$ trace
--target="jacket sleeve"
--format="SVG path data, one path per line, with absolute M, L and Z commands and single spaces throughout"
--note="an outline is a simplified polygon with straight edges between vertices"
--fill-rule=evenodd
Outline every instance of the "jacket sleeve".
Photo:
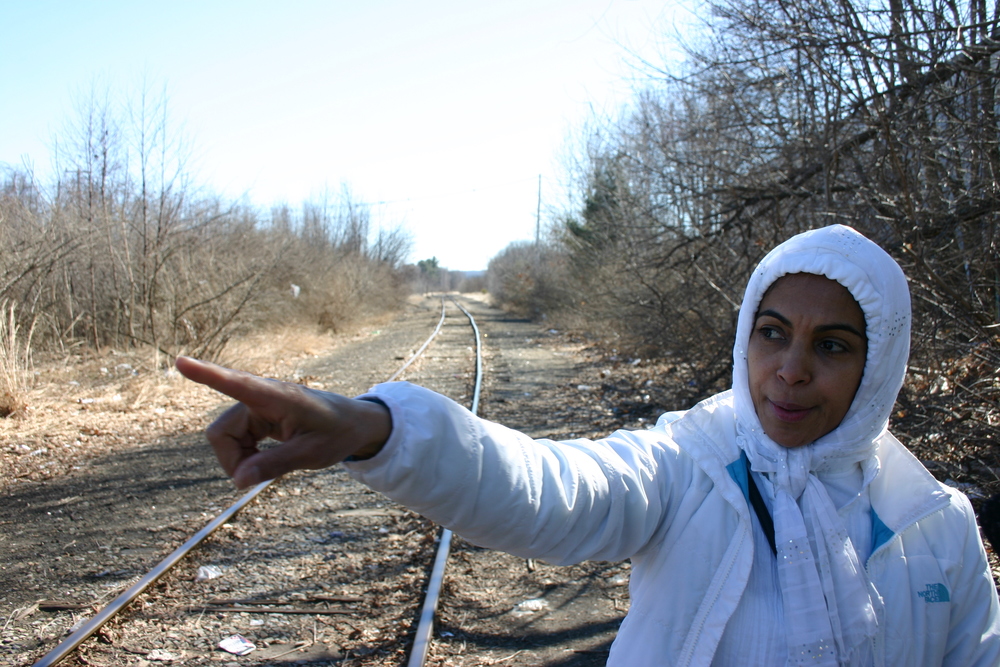
M 964 533 L 962 541 L 962 560 L 952 587 L 953 606 L 945 656 L 943 665 L 955 667 L 995 667 L 1000 664 L 1000 603 L 976 522 L 973 509 L 968 499 L 961 493 L 951 491 L 951 500 L 964 514 Z
M 447 398 L 408 383 L 386 383 L 361 398 L 378 399 L 391 410 L 393 431 L 383 450 L 371 459 L 344 463 L 356 479 L 479 545 L 562 564 L 590 559 L 617 560 L 633 555 L 651 538 L 694 473 L 687 457 L 669 442 L 665 431 L 618 432 L 601 441 L 535 441 L 524 434 L 478 418 Z

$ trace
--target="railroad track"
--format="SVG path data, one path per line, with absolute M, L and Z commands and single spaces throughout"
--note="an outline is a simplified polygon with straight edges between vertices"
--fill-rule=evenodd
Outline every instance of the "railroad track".
M 214 615 L 216 619 L 229 614 L 253 615 L 270 619 L 301 616 L 314 617 L 311 642 L 298 642 L 290 646 L 282 636 L 291 633 L 281 632 L 269 642 L 261 641 L 269 651 L 259 653 L 257 657 L 266 660 L 276 660 L 288 656 L 313 662 L 327 658 L 340 661 L 349 656 L 328 648 L 309 650 L 317 645 L 317 622 L 323 618 L 363 619 L 363 605 L 383 603 L 370 594 L 329 594 L 330 583 L 322 584 L 320 592 L 289 591 L 287 586 L 276 591 L 270 585 L 269 596 L 254 592 L 232 595 L 232 582 L 223 583 L 223 567 L 211 565 L 201 565 L 194 578 L 210 582 L 216 577 L 221 581 L 211 589 L 226 589 L 204 599 L 207 587 L 203 587 L 201 600 L 193 600 L 187 605 L 172 603 L 172 613 L 182 612 Z M 330 506 L 338 504 L 324 488 L 323 510 L 333 509 L 339 530 L 327 530 L 326 535 L 306 534 L 304 539 L 319 545 L 371 541 L 360 537 L 374 524 L 389 524 L 407 529 L 402 535 L 383 525 L 376 526 L 376 533 L 389 541 L 415 540 L 424 544 L 437 543 L 436 554 L 425 591 L 408 666 L 419 667 L 424 664 L 432 638 L 434 615 L 447 561 L 451 532 L 446 530 L 436 539 L 428 540 L 433 530 L 427 523 L 401 509 L 384 507 L 382 503 L 348 502 L 338 508 Z M 303 495 L 303 487 L 293 482 L 286 492 L 278 481 L 263 483 L 250 490 L 109 603 L 35 663 L 36 667 L 55 665 L 74 653 L 79 646 L 96 634 L 100 640 L 113 641 L 101 631 L 107 623 L 127 610 L 141 597 L 149 598 L 148 590 L 163 578 L 173 577 L 174 586 L 189 579 L 182 570 L 192 568 L 196 552 L 216 531 L 223 527 L 239 540 L 247 537 L 235 519 L 240 512 L 257 500 Z M 422 356 L 444 327 L 450 309 L 467 319 L 473 335 L 467 339 L 474 342 L 474 374 L 463 395 L 469 397 L 467 403 L 474 412 L 478 407 L 482 369 L 480 336 L 473 316 L 453 299 L 441 299 L 441 316 L 434 330 L 424 343 L 388 380 L 405 379 L 405 374 Z M 426 385 L 441 384 L 440 378 L 454 379 L 469 375 L 468 369 L 452 354 L 450 359 L 438 354 L 420 378 Z M 196 664 L 193 656 L 174 653 L 169 649 L 151 650 L 124 647 L 125 651 L 163 662 L 183 661 L 187 664 Z M 418 565 L 395 563 L 394 567 L 419 573 L 421 560 L 426 560 L 427 554 L 416 554 L 414 549 L 404 548 L 401 555 L 405 558 L 417 556 Z M 335 482 L 351 486 L 342 471 L 334 470 L 324 476 L 339 478 Z M 410 634 L 408 624 L 401 618 L 399 633 Z M 343 620 L 351 633 L 358 634 L 360 630 L 348 620 Z M 288 558 L 287 551 L 267 554 L 280 560 Z M 226 549 L 224 544 L 233 540 L 215 540 L 214 547 Z M 226 645 L 236 649 L 241 645 L 239 638 Z M 357 488 L 347 492 L 347 499 L 355 498 Z M 226 558 L 209 559 L 234 562 L 233 553 Z M 323 483 L 314 479 L 311 486 L 322 488 Z M 297 542 L 294 536 L 284 535 L 283 540 Z M 49 602 L 49 609 L 60 608 L 59 603 Z M 447 335 L 456 336 L 458 331 L 445 329 Z M 182 574 L 178 579 L 176 568 L 181 565 Z M 170 589 L 171 580 L 160 585 Z M 257 622 L 263 626 L 266 620 L 250 619 Z M 326 553 L 325 560 L 337 560 Z M 253 516 L 252 520 L 261 521 L 262 516 Z M 370 496 L 372 492 L 362 491 L 361 495 Z M 336 628 L 337 622 L 324 624 Z M 240 516 L 243 524 L 248 517 Z M 434 373 L 440 376 L 435 383 Z
M 627 564 L 584 564 L 562 569 L 475 547 L 455 537 L 435 632 L 417 631 L 417 621 L 439 541 L 439 528 L 353 481 L 340 466 L 322 471 L 296 473 L 269 487 L 158 582 L 136 597 L 123 614 L 107 623 L 64 664 L 119 665 L 202 664 L 336 664 L 345 667 L 421 664 L 410 648 L 423 642 L 429 665 L 603 666 L 608 646 L 627 607 Z M 15 632 L 0 633 L 0 663 L 13 654 L 11 664 L 26 665 L 52 647 L 73 622 L 87 619 L 209 520 L 237 495 L 220 475 L 198 427 L 161 452 L 175 455 L 164 461 L 173 476 L 166 478 L 139 459 L 136 484 L 104 502 L 138 515 L 146 513 L 151 497 L 156 504 L 147 533 L 116 526 L 93 538 L 85 546 L 80 522 L 63 522 L 74 534 L 62 537 L 61 556 L 33 556 L 20 571 L 26 580 L 34 571 L 84 559 L 95 564 L 25 582 L 22 596 L 58 597 L 102 605 L 19 617 L 27 608 L 22 601 L 1 623 Z M 490 383 L 483 400 L 484 415 L 539 437 L 592 437 L 613 429 L 610 409 L 586 399 L 595 379 L 577 375 L 572 355 L 536 324 L 514 320 L 473 300 L 466 302 L 489 338 L 482 364 Z M 317 387 L 351 395 L 387 378 L 404 362 L 398 351 L 416 349 L 439 318 L 436 304 L 357 341 L 364 351 L 338 348 L 316 359 L 299 359 L 286 375 Z M 471 406 L 474 400 L 475 350 L 467 318 L 452 304 L 435 342 L 398 379 L 412 380 Z M 55 518 L 56 507 L 80 517 L 80 489 L 39 487 L 8 499 L 27 499 L 40 509 L 33 516 Z M 228 656 L 218 648 L 219 640 L 238 634 L 255 641 L 256 651 L 244 657 Z M 220 577 L 195 582 L 204 566 L 218 567 Z M 28 634 L 39 638 L 18 655 L 17 644 Z M 110 474 L 92 486 L 114 486 L 116 475 Z M 160 554 L 140 568 L 141 552 Z M 189 488 L 195 499 L 178 494 Z M 156 483 L 139 491 L 145 479 Z M 542 599 L 539 612 L 528 608 Z

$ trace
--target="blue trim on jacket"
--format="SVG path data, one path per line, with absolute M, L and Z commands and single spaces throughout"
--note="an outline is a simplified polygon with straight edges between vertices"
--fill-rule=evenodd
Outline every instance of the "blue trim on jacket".
M 727 471 L 732 479 L 741 489 L 749 508 L 753 511 L 749 498 L 748 467 L 748 458 L 745 452 L 741 451 L 740 458 L 726 466 Z M 872 531 L 872 553 L 895 536 L 895 533 L 883 523 L 872 507 L 871 511 Z
M 749 485 L 747 476 L 748 474 L 748 458 L 745 452 L 741 451 L 740 456 L 737 460 L 727 465 L 726 468 L 731 477 L 738 485 L 741 489 L 745 498 L 749 504 Z

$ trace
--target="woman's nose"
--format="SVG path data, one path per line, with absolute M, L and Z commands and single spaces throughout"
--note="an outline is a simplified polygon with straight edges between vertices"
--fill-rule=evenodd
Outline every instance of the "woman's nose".
M 811 378 L 811 368 L 808 351 L 803 345 L 792 344 L 786 348 L 782 356 L 777 373 L 780 379 L 790 385 L 808 382 Z

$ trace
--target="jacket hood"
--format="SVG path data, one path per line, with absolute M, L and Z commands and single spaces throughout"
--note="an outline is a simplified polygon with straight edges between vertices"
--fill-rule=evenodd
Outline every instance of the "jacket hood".
M 875 441 L 887 428 L 890 414 L 905 374 L 909 352 L 911 312 L 909 292 L 905 276 L 896 262 L 880 247 L 851 228 L 843 225 L 833 225 L 800 234 L 774 248 L 759 264 L 748 283 L 739 314 L 734 354 L 733 390 L 738 422 L 747 430 L 758 434 L 771 445 L 779 447 L 764 435 L 753 405 L 748 384 L 747 351 L 758 307 L 768 288 L 782 276 L 799 273 L 822 275 L 843 285 L 859 304 L 864 314 L 867 340 L 867 355 L 861 382 L 848 411 L 838 427 L 808 446 L 842 451 Z

